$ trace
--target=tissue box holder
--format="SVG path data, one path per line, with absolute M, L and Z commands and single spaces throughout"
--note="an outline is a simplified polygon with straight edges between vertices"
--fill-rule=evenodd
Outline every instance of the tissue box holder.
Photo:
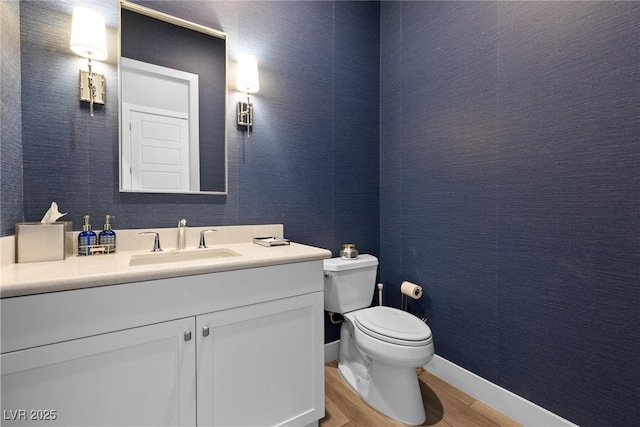
M 72 221 L 60 221 L 58 222 L 45 224 L 38 222 L 16 224 L 16 263 L 22 263 L 58 260 L 63 260 L 73 255 L 73 242 Z

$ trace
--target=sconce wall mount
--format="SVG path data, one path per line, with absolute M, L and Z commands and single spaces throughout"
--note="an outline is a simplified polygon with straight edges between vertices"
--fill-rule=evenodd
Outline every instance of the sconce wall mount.
M 253 124 L 253 103 L 250 102 L 250 98 L 251 97 L 247 96 L 247 102 L 237 101 L 237 124 L 240 126 L 246 126 L 249 133 Z
M 104 75 L 92 72 L 90 64 L 89 66 L 89 70 L 79 70 L 80 82 L 80 101 L 87 102 L 91 104 L 99 104 L 104 105 L 106 98 L 106 83 Z

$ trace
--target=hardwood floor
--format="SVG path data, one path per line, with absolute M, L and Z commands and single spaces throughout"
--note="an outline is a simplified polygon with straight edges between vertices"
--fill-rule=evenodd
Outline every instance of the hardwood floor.
M 427 417 L 423 426 L 454 427 L 491 427 L 522 426 L 520 424 L 426 371 L 422 371 L 419 375 L 419 380 Z M 326 415 L 320 422 L 320 427 L 364 427 L 387 426 L 404 426 L 404 424 L 388 418 L 368 406 L 359 397 L 343 380 L 337 368 L 337 362 L 331 362 L 325 365 L 325 399 Z

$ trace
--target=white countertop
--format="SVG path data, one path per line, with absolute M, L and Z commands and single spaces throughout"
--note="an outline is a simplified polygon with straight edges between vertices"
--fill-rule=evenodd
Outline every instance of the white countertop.
M 328 250 L 295 243 L 282 246 L 264 247 L 248 241 L 246 236 L 236 239 L 245 241 L 232 243 L 232 238 L 217 239 L 215 244 L 207 244 L 209 249 L 225 248 L 237 252 L 239 256 L 220 258 L 208 258 L 156 264 L 129 266 L 131 256 L 137 254 L 150 254 L 149 250 L 135 250 L 119 251 L 114 254 L 85 256 L 75 255 L 64 260 L 31 263 L 9 264 L 2 268 L 0 278 L 0 298 L 6 298 L 36 294 L 152 280 L 268 266 L 330 258 L 333 254 Z M 190 246 L 184 251 L 199 251 L 195 247 Z M 162 253 L 176 251 L 172 247 Z M 226 227 L 215 227 L 221 231 Z M 213 238 L 209 233 L 208 237 L 212 242 Z

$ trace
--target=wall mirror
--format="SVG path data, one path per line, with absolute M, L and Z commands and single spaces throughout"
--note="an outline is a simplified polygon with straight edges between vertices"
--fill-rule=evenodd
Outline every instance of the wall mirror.
M 227 154 L 226 131 L 227 69 L 226 34 L 173 16 L 122 0 L 120 4 L 119 58 L 120 102 L 120 192 L 227 194 Z

